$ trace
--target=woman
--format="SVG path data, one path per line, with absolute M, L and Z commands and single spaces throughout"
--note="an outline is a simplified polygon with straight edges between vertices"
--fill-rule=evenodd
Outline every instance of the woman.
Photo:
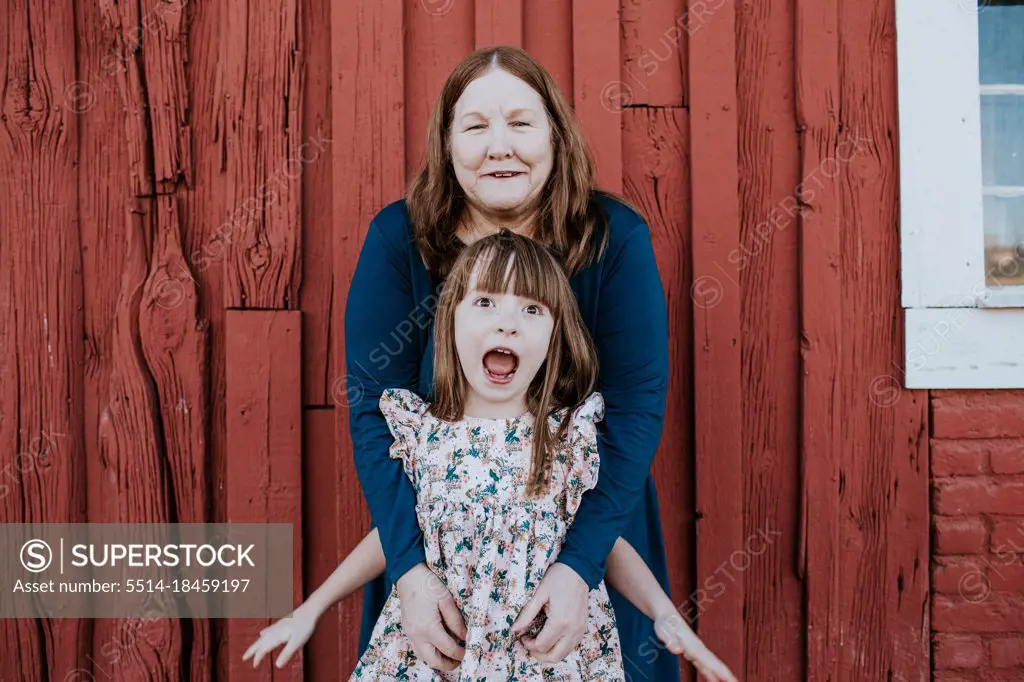
M 666 302 L 647 226 L 641 217 L 623 202 L 595 189 L 593 165 L 573 113 L 549 74 L 524 51 L 500 46 L 476 51 L 455 68 L 443 87 L 430 122 L 425 166 L 410 186 L 406 199 L 389 204 L 373 219 L 361 252 L 347 300 L 345 327 L 350 419 L 357 471 L 387 558 L 387 577 L 366 588 L 361 653 L 393 583 L 398 585 L 403 625 L 417 655 L 439 670 L 454 670 L 463 653 L 457 639 L 466 629 L 454 601 L 424 562 L 423 537 L 416 520 L 414 490 L 399 463 L 388 456 L 391 436 L 377 403 L 385 388 L 407 388 L 429 397 L 433 387 L 431 325 L 438 290 L 462 246 L 505 227 L 555 247 L 567 268 L 580 311 L 596 344 L 600 362 L 599 387 L 607 405 L 600 441 L 601 472 L 596 488 L 585 495 L 557 563 L 550 568 L 514 627 L 524 632 L 540 611 L 548 615 L 542 630 L 524 641 L 538 660 L 561 661 L 585 633 L 587 596 L 604 576 L 607 556 L 620 535 L 635 547 L 667 590 L 667 576 L 656 493 L 649 469 L 661 435 L 668 379 Z M 650 621 L 614 591 L 612 596 L 628 678 L 661 682 L 679 679 L 678 659 L 661 648 Z

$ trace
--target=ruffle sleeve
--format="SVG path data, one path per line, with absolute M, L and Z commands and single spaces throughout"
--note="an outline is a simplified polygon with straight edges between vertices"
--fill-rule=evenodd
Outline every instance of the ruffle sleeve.
M 419 441 L 423 417 L 430 405 L 412 391 L 405 389 L 385 389 L 381 396 L 379 405 L 391 433 L 395 439 L 389 450 L 391 458 L 402 460 L 404 471 L 415 484 L 415 456 Z
M 579 507 L 583 493 L 594 488 L 597 483 L 600 466 L 600 458 L 598 448 L 598 423 L 604 418 L 604 400 L 600 393 L 594 392 L 573 411 L 566 436 L 570 459 L 568 463 L 566 486 L 566 509 L 571 521 Z

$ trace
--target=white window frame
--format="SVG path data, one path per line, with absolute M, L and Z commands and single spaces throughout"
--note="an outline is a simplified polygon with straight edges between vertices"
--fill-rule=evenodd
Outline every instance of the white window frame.
M 900 176 L 901 301 L 905 311 L 904 380 L 906 388 L 1024 388 L 1024 286 L 989 287 L 986 283 L 984 241 L 980 108 L 978 14 L 987 8 L 976 0 L 896 0 Z

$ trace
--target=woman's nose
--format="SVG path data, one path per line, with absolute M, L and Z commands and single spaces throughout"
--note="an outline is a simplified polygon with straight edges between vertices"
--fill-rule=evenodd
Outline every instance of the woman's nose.
M 492 127 L 492 135 L 489 146 L 488 153 L 493 158 L 504 158 L 510 155 L 511 151 L 511 147 L 505 127 L 500 125 Z

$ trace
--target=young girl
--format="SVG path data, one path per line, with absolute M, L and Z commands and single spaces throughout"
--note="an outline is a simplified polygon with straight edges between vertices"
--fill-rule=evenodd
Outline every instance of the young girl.
M 567 277 L 552 253 L 535 241 L 504 231 L 467 246 L 456 262 L 442 292 L 435 324 L 435 400 L 430 404 L 407 389 L 386 389 L 379 404 L 395 439 L 390 456 L 400 459 L 416 490 L 418 522 L 424 533 L 427 563 L 454 598 L 467 626 L 464 634 L 464 655 L 456 671 L 436 671 L 416 656 L 402 629 L 397 589 L 392 591 L 351 680 L 583 680 L 622 681 L 625 675 L 613 610 L 603 582 L 589 594 L 587 631 L 579 645 L 558 663 L 541 662 L 525 647 L 513 625 L 558 553 L 585 491 L 595 487 L 599 473 L 597 426 L 605 408 L 600 394 L 593 391 L 597 378 L 596 351 L 580 316 Z M 672 653 L 685 655 L 712 682 L 736 682 L 731 672 L 698 640 L 635 550 L 620 537 L 608 559 L 607 582 L 654 621 L 657 634 Z M 385 559 L 374 529 L 293 615 L 265 629 L 243 657 L 258 666 L 264 656 L 282 644 L 286 645 L 276 664 L 280 667 L 309 639 L 317 619 L 329 606 L 385 571 Z M 522 635 L 527 639 L 541 627 L 543 614 Z M 533 415 L 548 415 L 539 424 Z

